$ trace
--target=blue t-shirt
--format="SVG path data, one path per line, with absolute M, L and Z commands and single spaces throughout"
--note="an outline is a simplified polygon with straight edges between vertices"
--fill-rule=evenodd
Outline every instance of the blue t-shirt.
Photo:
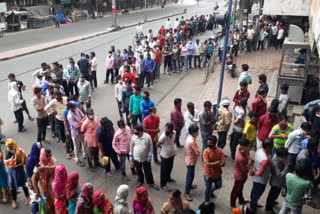
M 69 111 L 69 109 L 64 109 L 62 113 L 63 118 L 67 118 Z M 70 126 L 68 120 L 67 121 L 67 127 L 70 132 Z
M 154 102 L 151 100 L 145 101 L 147 100 L 143 100 L 142 102 L 141 100 L 140 107 L 140 108 L 142 116 L 142 120 L 149 115 L 149 109 L 150 107 L 154 107 Z

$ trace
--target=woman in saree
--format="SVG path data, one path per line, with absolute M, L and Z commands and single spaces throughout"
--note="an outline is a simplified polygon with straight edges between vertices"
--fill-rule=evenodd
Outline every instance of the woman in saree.
M 78 198 L 80 194 L 79 180 L 79 176 L 78 172 L 74 171 L 72 171 L 72 172 L 68 174 L 68 179 L 66 189 L 66 198 L 68 203 L 68 207 L 67 208 L 68 214 L 73 214 L 75 213 L 76 205 Z
M 25 166 L 26 172 L 28 179 L 31 179 L 33 175 L 33 171 L 35 166 L 39 163 L 40 159 L 40 150 L 42 147 L 42 146 L 41 142 L 35 142 L 32 146 L 31 151 L 28 156 L 26 160 L 26 164 Z
M 101 190 L 96 190 L 93 196 L 93 214 L 112 214 L 113 212 L 113 206 L 109 200 L 104 194 Z
M 93 204 L 92 200 L 93 192 L 93 185 L 90 183 L 84 183 L 81 188 L 81 192 L 80 197 L 79 197 L 77 202 L 75 214 L 92 214 L 93 212 Z
M 4 164 L 4 160 L 2 151 L 0 145 L 0 202 L 5 203 L 7 203 L 9 200 L 9 195 L 8 178 L 8 174 Z
M 67 214 L 67 208 L 66 193 L 66 189 L 68 177 L 66 169 L 64 165 L 62 164 L 58 164 L 55 169 L 54 179 L 52 183 L 52 192 L 55 199 L 54 205 L 56 214 Z
M 151 199 L 149 199 L 148 193 L 146 188 L 142 187 L 138 187 L 136 191 L 136 195 L 133 200 L 133 206 L 134 214 L 154 214 L 154 210 Z

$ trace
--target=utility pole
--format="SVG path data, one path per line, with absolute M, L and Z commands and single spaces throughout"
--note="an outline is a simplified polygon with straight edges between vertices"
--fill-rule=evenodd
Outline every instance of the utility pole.
M 228 7 L 228 9 L 226 19 L 226 30 L 224 38 L 224 45 L 222 58 L 220 74 L 219 86 L 218 93 L 217 104 L 216 109 L 217 107 L 216 113 L 218 112 L 219 104 L 220 106 L 222 92 L 224 75 L 225 65 L 225 61 L 227 49 L 227 46 L 229 38 L 230 24 L 230 20 L 232 9 L 232 0 L 229 0 Z
M 113 27 L 117 27 L 116 14 L 116 0 L 112 0 L 112 25 Z
M 147 0 L 145 0 L 145 8 L 147 8 Z
M 233 36 L 236 21 L 237 17 L 237 6 L 238 0 L 235 0 L 235 2 L 233 12 L 233 23 L 232 30 L 232 34 Z

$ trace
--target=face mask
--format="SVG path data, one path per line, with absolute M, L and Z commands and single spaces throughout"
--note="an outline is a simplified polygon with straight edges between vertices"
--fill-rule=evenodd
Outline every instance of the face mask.
M 138 132 L 134 132 L 134 135 L 138 135 Z
M 79 78 L 80 83 L 81 82 L 84 82 L 84 78 Z
M 166 130 L 165 135 L 168 136 L 173 132 L 167 132 Z
M 82 60 L 85 60 L 87 58 L 83 57 L 82 56 Z
M 91 120 L 93 120 L 95 117 L 94 113 L 93 115 L 89 115 L 88 118 Z
M 189 41 L 190 45 L 192 42 L 193 41 Z
M 156 49 L 157 50 L 159 50 L 158 46 Z
M 118 57 L 120 54 L 121 53 L 117 53 Z
M 200 134 L 198 133 L 196 133 L 193 135 L 195 139 L 196 138 L 198 138 L 196 137 Z
M 74 67 L 74 64 L 71 64 L 71 68 L 74 69 L 75 65 Z
M 58 101 L 61 101 L 62 99 L 63 98 L 59 97 L 55 99 Z
M 208 145 L 207 147 L 211 149 L 214 148 L 214 145 Z

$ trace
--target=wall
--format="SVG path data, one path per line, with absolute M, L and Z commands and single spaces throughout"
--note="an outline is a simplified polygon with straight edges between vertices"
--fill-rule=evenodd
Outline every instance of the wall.
M 266 0 L 265 2 L 264 0 L 263 13 L 265 15 L 275 15 L 294 16 L 309 16 L 310 8 L 310 7 L 312 0 Z

